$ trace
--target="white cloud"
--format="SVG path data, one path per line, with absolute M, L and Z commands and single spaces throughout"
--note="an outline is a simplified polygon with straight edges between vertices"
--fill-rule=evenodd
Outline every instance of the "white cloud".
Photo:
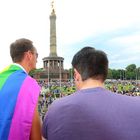
M 115 61 L 115 59 L 110 62 L 113 63 L 116 64 L 114 63 L 118 64 L 123 63 L 127 63 L 132 64 L 129 62 L 131 62 L 138 59 L 140 57 L 136 56 L 132 56 L 134 57 L 127 58 L 121 59 L 123 58 L 119 59 L 116 59 Z

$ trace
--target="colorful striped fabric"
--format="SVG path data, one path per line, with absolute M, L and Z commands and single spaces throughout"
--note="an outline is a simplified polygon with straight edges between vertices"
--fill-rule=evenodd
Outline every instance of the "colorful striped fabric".
M 40 88 L 35 80 L 32 78 L 18 66 L 16 65 L 10 65 L 0 73 L 0 140 L 29 140 L 30 133 L 34 111 L 35 108 L 37 103 L 39 94 Z

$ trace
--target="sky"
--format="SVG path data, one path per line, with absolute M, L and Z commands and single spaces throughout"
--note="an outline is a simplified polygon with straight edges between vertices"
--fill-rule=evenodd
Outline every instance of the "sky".
M 112 69 L 124 69 L 130 64 L 137 64 L 135 65 L 140 68 L 140 15 L 139 0 L 54 0 L 54 5 L 57 18 L 56 20 L 57 44 L 57 55 L 63 57 L 64 57 L 64 68 L 67 69 L 71 68 L 71 61 L 74 54 L 82 48 L 86 46 L 91 46 L 97 49 L 105 51 L 108 57 L 109 61 L 109 67 Z M 37 48 L 39 55 L 37 66 L 37 68 L 43 68 L 43 63 L 42 58 L 49 56 L 50 50 L 50 43 L 49 39 L 50 35 L 50 22 L 49 18 L 51 11 L 51 0 L 0 0 L 0 66 L 0 70 L 11 63 L 12 63 L 9 52 L 9 47 L 11 43 L 20 38 L 27 38 L 33 41 L 34 46 Z

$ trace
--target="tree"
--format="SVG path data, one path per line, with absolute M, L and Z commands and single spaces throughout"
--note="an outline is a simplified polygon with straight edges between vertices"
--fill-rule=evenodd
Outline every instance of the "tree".
M 119 70 L 117 70 L 113 69 L 112 72 L 113 79 L 119 79 L 120 78 L 120 74 Z
M 140 80 L 140 67 L 139 67 L 135 70 L 136 72 L 136 80 Z
M 107 78 L 110 79 L 116 79 L 127 80 L 131 80 L 134 79 L 132 80 L 138 79 L 136 80 L 140 79 L 140 67 L 138 68 L 137 69 L 135 64 L 131 64 L 127 66 L 125 70 L 123 69 L 110 69 L 109 67 L 108 71 L 108 75 Z
M 35 77 L 33 76 L 38 72 L 40 72 L 44 69 L 42 68 L 38 68 L 40 69 L 35 69 L 30 71 L 29 74 L 31 77 Z
M 74 71 L 73 67 L 72 69 L 71 67 L 69 70 L 69 79 L 73 79 Z
M 127 66 L 126 69 L 126 70 L 130 72 L 134 72 L 136 68 L 136 65 L 135 64 L 131 64 Z
M 136 65 L 135 64 L 131 64 L 127 66 L 126 69 L 127 74 L 126 75 L 127 79 L 132 80 L 132 79 L 135 80 L 136 78 Z
M 112 70 L 110 69 L 108 69 L 108 72 L 107 79 L 113 79 Z

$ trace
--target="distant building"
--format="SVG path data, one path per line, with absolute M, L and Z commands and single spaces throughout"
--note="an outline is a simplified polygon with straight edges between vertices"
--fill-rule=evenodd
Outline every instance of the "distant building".
M 64 58 L 62 57 L 57 56 L 56 33 L 56 16 L 53 4 L 53 1 L 52 3 L 52 9 L 50 17 L 50 53 L 48 57 L 44 57 L 43 60 L 43 69 L 40 71 L 35 73 L 35 75 L 33 77 L 38 80 L 52 81 L 57 80 L 57 81 L 59 80 L 63 81 L 67 81 L 69 77 L 69 72 L 68 70 L 64 70 L 63 63 L 64 65 Z

